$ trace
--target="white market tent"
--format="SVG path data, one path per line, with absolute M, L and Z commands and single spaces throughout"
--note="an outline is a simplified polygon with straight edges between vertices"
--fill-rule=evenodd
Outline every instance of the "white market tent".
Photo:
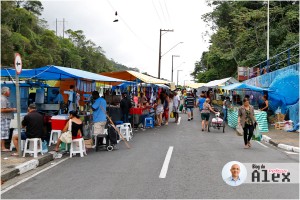
M 203 85 L 204 87 L 211 88 L 215 88 L 221 86 L 229 85 L 234 83 L 238 83 L 238 82 L 235 78 L 231 77 L 227 77 L 229 78 L 226 78 L 218 80 L 211 81 Z

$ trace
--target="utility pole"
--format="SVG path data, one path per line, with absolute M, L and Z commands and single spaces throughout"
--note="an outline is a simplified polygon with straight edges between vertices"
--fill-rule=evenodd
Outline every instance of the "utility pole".
M 184 71 L 182 70 L 177 70 L 177 88 L 178 86 L 178 81 L 179 75 L 179 71 Z
M 57 35 L 57 22 L 58 22 L 56 17 L 56 37 Z
M 63 40 L 64 38 L 65 26 L 65 19 L 63 17 Z
M 269 28 L 270 24 L 269 23 L 269 0 L 268 1 L 267 16 L 267 66 L 269 66 Z
M 160 79 L 160 75 L 161 63 L 161 56 L 162 58 L 161 53 L 161 40 L 162 32 L 172 32 L 175 30 L 171 29 L 173 30 L 164 29 L 160 29 L 160 33 L 159 46 L 159 57 L 158 72 L 158 79 Z
M 172 65 L 171 78 L 171 82 L 173 82 L 173 58 L 176 57 L 181 57 L 178 55 L 172 55 Z

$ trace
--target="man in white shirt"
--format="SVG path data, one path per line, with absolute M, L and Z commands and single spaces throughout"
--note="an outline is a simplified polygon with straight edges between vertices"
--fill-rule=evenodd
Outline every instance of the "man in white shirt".
M 74 85 L 70 85 L 70 90 L 68 91 L 64 91 L 64 94 L 68 94 L 69 95 L 68 100 L 68 114 L 69 112 L 74 110 L 74 104 L 72 103 L 75 103 L 76 99 L 75 100 L 76 96 L 74 89 Z
M 180 99 L 177 93 L 178 92 L 174 92 L 173 105 L 173 110 L 175 119 L 175 123 L 179 122 L 178 121 L 179 115 L 179 111 Z

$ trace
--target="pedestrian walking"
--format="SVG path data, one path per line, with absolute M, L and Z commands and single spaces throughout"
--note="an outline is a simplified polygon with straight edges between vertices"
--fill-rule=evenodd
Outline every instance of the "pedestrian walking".
M 186 110 L 188 114 L 188 121 L 193 120 L 193 109 L 195 106 L 195 97 L 194 99 L 193 95 L 191 90 L 188 94 L 188 95 L 185 101 Z
M 210 99 L 208 98 L 206 98 L 204 105 L 203 103 L 203 108 L 201 112 L 202 126 L 202 131 L 207 130 L 208 130 L 208 124 L 210 116 L 210 112 L 216 113 L 213 109 L 210 104 Z
M 164 106 L 164 111 L 163 115 L 165 119 L 165 125 L 168 125 L 169 117 L 169 107 L 170 99 L 169 97 L 165 92 L 164 96 L 165 96 L 164 100 L 165 99 L 163 104 Z
M 128 123 L 129 121 L 128 116 L 129 118 L 129 113 L 130 109 L 132 106 L 130 99 L 128 99 L 127 94 L 125 91 L 123 94 L 122 92 L 122 99 L 120 103 L 120 107 L 122 112 L 122 117 L 123 123 Z
M 205 94 L 202 93 L 200 96 L 200 98 L 199 98 L 197 103 L 197 107 L 199 107 L 199 111 L 201 112 L 203 108 L 203 105 L 205 102 L 206 101 Z
M 231 107 L 230 98 L 227 96 L 223 102 L 223 109 L 224 119 L 222 120 L 227 121 L 227 112 L 230 107 Z
M 17 110 L 16 108 L 11 108 L 11 104 L 8 99 L 8 98 L 10 95 L 10 91 L 9 87 L 2 87 L 1 90 L 1 117 L 0 115 L 1 121 L 1 151 L 8 151 L 10 150 L 5 147 L 5 140 L 9 139 L 9 134 L 11 118 L 12 120 L 14 117 L 14 112 L 18 111 Z
M 178 123 L 179 114 L 180 98 L 178 94 L 176 93 L 178 92 L 174 92 L 173 103 L 173 110 L 175 119 L 175 123 Z
M 250 105 L 249 100 L 248 98 L 244 98 L 243 101 L 243 105 L 239 108 L 238 113 L 238 124 L 239 124 L 243 127 L 244 133 L 244 142 L 245 146 L 244 148 L 246 149 L 251 147 L 251 145 L 250 141 L 252 137 L 254 129 L 255 126 L 256 128 L 257 122 L 254 115 L 254 110 L 253 106 Z

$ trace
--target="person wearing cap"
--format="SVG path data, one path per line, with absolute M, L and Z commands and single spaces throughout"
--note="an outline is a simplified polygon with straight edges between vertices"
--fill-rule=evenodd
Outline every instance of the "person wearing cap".
M 35 104 L 30 104 L 28 108 L 28 113 L 24 118 L 22 122 L 22 127 L 27 129 L 26 130 L 25 134 L 23 131 L 21 134 L 21 140 L 25 140 L 28 138 L 41 138 L 42 135 L 43 137 L 44 123 L 43 116 L 39 113 L 37 112 Z M 13 153 L 12 156 L 18 156 L 18 150 L 19 152 L 18 145 L 18 135 L 13 135 L 12 139 L 15 147 L 16 147 L 16 153 Z
M 128 123 L 129 122 L 128 118 L 130 109 L 132 106 L 130 99 L 128 99 L 127 95 L 128 94 L 124 92 L 123 94 L 122 92 L 122 99 L 120 103 L 120 107 L 122 112 L 122 119 L 124 123 Z

